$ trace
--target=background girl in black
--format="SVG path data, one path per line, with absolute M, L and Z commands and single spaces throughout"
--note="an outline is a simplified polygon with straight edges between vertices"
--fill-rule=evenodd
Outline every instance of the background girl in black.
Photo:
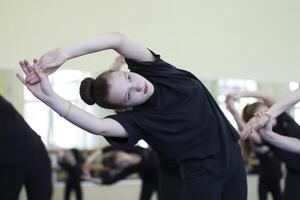
M 252 134 L 249 138 L 254 142 L 255 146 L 255 152 L 260 162 L 259 171 L 259 177 L 258 192 L 260 200 L 267 200 L 267 195 L 270 191 L 274 200 L 282 200 L 282 194 L 280 185 L 280 181 L 282 177 L 281 166 L 281 162 L 274 154 L 270 148 L 261 138 L 258 134 Z M 242 94 L 236 93 L 227 96 L 226 101 L 227 108 L 231 113 L 237 123 L 239 130 L 243 130 L 245 126 L 245 122 L 248 122 L 254 115 L 254 114 L 260 110 L 259 106 L 265 105 L 259 102 L 246 106 L 243 111 L 243 121 L 238 112 L 234 106 L 234 103 L 237 99 L 237 97 L 243 97 Z M 252 93 L 253 96 L 264 96 L 259 93 Z M 265 102 L 267 103 L 273 101 L 270 99 L 266 99 Z
M 67 177 L 65 181 L 66 184 L 65 189 L 64 198 L 65 200 L 69 200 L 72 191 L 75 191 L 76 197 L 77 200 L 79 200 L 83 199 L 82 196 L 82 191 L 80 183 L 81 181 L 82 169 L 83 159 L 80 153 L 77 149 L 72 149 L 70 150 L 59 150 L 58 155 L 58 162 L 61 167 L 67 172 Z
M 22 186 L 25 186 L 27 196 L 29 200 L 49 200 L 51 196 L 51 171 L 50 160 L 47 152 L 40 138 L 29 126 L 23 118 L 9 102 L 0 95 L 0 171 L 0 200 L 18 200 Z
M 299 101 L 300 97 L 300 88 L 288 95 L 283 99 L 272 106 L 266 110 L 260 110 L 263 112 L 250 119 L 246 127 L 243 131 L 246 135 L 250 134 L 263 127 L 269 122 L 269 124 L 272 123 L 273 131 L 281 135 L 300 139 L 300 127 L 288 114 L 284 113 L 287 110 L 292 106 Z M 291 200 L 295 200 L 300 199 L 300 192 L 299 188 L 300 182 L 300 155 L 298 154 L 283 150 L 269 143 L 270 146 L 274 153 L 285 163 L 287 170 L 287 175 L 285 180 L 285 184 L 284 199 Z M 261 134 L 265 140 L 268 135 Z M 273 118 L 276 117 L 276 120 Z
M 184 186 L 182 199 L 187 200 L 193 199 L 220 200 L 243 200 L 247 198 L 247 189 L 246 176 L 238 143 L 239 135 L 226 118 L 205 86 L 192 74 L 186 71 L 178 69 L 161 59 L 159 55 L 118 33 L 108 33 L 98 37 L 63 48 L 53 50 L 43 55 L 34 66 L 34 70 L 24 70 L 26 80 L 18 75 L 20 79 L 34 95 L 72 123 L 94 134 L 105 136 L 109 142 L 117 147 L 134 145 L 139 139 L 143 139 L 153 148 L 163 152 L 179 162 L 184 180 Z M 103 107 L 112 109 L 131 108 L 125 112 L 102 119 L 97 118 L 60 97 L 53 91 L 48 79 L 48 75 L 56 70 L 67 60 L 76 57 L 108 49 L 112 49 L 125 56 L 130 72 L 108 71 L 99 76 L 96 80 L 88 78 L 81 83 L 81 96 L 84 101 L 91 105 L 95 103 Z M 24 66 L 28 69 L 32 66 Z
M 125 150 L 117 150 L 113 148 L 104 148 L 101 152 L 97 151 L 89 157 L 87 165 L 90 165 L 97 156 L 102 155 L 103 157 L 103 163 L 106 169 L 101 171 L 99 178 L 93 178 L 87 175 L 85 177 L 86 180 L 90 180 L 96 183 L 107 185 L 112 184 L 127 177 L 132 174 L 137 173 L 142 181 L 141 191 L 139 200 L 150 200 L 153 193 L 158 191 L 158 173 L 157 158 L 155 154 L 152 150 L 143 148 L 141 147 L 135 146 Z M 89 168 L 88 166 L 85 167 Z M 104 153 L 104 155 L 101 154 Z

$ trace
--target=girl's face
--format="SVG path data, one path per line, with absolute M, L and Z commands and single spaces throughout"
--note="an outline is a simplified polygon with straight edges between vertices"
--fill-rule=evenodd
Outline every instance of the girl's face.
M 143 77 L 138 74 L 132 72 L 116 71 L 112 73 L 111 73 L 108 79 L 108 82 L 110 86 L 109 92 L 107 98 L 108 102 L 115 104 L 121 105 L 125 107 L 130 107 L 142 104 L 143 103 L 150 98 L 154 91 L 154 87 L 153 84 Z
M 263 112 L 264 112 L 270 108 L 266 105 L 261 105 L 257 107 L 255 111 L 256 113 Z M 271 123 L 273 127 L 274 126 L 275 126 L 277 122 L 276 123 L 276 119 L 272 119 Z

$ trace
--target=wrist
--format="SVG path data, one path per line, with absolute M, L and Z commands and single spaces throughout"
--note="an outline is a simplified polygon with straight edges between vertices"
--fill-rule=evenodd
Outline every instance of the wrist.
M 238 116 L 239 118 L 239 114 L 236 110 L 232 110 L 230 111 L 233 116 Z
M 273 133 L 272 131 L 266 131 L 265 133 L 261 134 L 262 138 L 267 141 L 272 141 L 273 139 L 274 134 Z

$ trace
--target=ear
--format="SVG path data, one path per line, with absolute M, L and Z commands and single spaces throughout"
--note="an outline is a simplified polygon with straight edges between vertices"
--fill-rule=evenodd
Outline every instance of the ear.
M 120 108 L 115 110 L 116 113 L 119 113 L 124 112 L 130 110 L 132 110 L 132 107 L 127 107 L 129 108 Z

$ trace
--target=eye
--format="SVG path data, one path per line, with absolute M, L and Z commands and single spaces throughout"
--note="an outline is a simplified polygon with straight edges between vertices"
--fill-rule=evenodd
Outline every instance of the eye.
M 131 92 L 129 92 L 127 96 L 127 100 L 130 101 L 131 97 Z

